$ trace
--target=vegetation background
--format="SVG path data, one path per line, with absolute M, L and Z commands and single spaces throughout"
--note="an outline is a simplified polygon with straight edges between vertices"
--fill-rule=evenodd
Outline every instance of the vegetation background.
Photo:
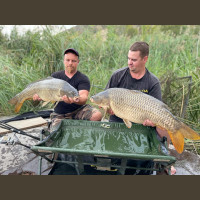
M 8 104 L 8 100 L 24 89 L 31 82 L 47 77 L 53 72 L 64 69 L 63 62 L 63 53 L 66 48 L 74 48 L 78 50 L 80 54 L 80 59 L 79 70 L 88 75 L 91 82 L 91 89 L 90 96 L 103 90 L 112 73 L 117 69 L 122 67 L 127 66 L 127 55 L 129 47 L 136 41 L 146 41 L 150 46 L 150 53 L 147 68 L 157 76 L 161 80 L 163 101 L 171 108 L 172 113 L 198 132 L 200 131 L 200 50 L 200 46 L 199 42 L 200 38 L 200 25 L 82 25 L 76 26 L 66 31 L 60 32 L 56 31 L 57 27 L 48 25 L 41 30 L 28 31 L 20 35 L 16 25 L 9 36 L 2 33 L 3 26 L 0 26 L 0 116 L 11 115 L 15 115 L 13 106 Z M 23 105 L 20 113 L 31 111 L 43 110 L 46 108 L 53 108 L 52 104 L 42 109 L 40 102 L 26 101 Z M 195 147 L 199 148 L 199 143 L 197 142 Z

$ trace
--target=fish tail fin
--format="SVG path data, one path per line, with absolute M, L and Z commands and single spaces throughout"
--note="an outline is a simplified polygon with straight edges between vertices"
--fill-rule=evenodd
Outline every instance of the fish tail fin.
M 180 130 L 182 133 L 184 137 L 185 138 L 193 140 L 200 140 L 200 135 L 192 129 L 185 124 L 183 123 L 181 123 L 181 127 Z
M 20 110 L 23 104 L 26 99 L 21 99 L 16 96 L 14 97 L 7 102 L 14 105 L 15 105 L 15 113 L 18 113 Z
M 14 97 L 7 102 L 10 104 L 11 104 L 15 105 L 18 101 L 18 97 L 16 96 Z
M 178 153 L 182 153 L 184 148 L 184 138 L 190 139 L 193 140 L 200 140 L 200 135 L 189 127 L 183 123 L 182 122 L 180 128 L 176 131 L 172 133 L 171 131 L 168 131 L 168 133 L 171 139 L 174 146 Z
M 168 131 L 168 133 L 173 144 L 177 152 L 180 154 L 183 152 L 184 146 L 184 137 L 182 133 L 178 130 L 178 131 L 172 133 L 171 131 Z
M 15 106 L 15 113 L 18 113 L 20 110 L 24 102 L 25 101 L 21 102 L 17 102 L 17 104 Z

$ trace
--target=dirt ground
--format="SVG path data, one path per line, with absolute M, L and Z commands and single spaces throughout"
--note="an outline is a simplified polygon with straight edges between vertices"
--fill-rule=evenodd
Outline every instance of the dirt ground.
M 20 145 L 10 145 L 0 144 L 0 175 L 38 175 L 40 167 L 39 166 L 39 161 L 40 157 L 36 155 L 30 150 Z M 169 149 L 172 156 L 176 157 L 177 160 L 174 166 L 176 169 L 176 175 L 200 175 L 200 156 L 193 152 L 185 150 L 182 154 L 178 154 L 174 149 L 173 145 L 170 145 Z M 29 137 L 17 134 L 17 136 L 21 143 L 25 144 L 29 146 L 35 145 L 38 141 Z M 47 176 L 53 165 L 46 160 L 42 159 L 42 163 L 41 174 Z M 38 136 L 43 128 L 47 126 L 42 126 L 34 128 L 25 130 L 26 133 L 31 135 Z M 13 137 L 14 133 L 9 133 L 7 134 L 3 134 L 8 136 Z M 0 118 L 1 120 L 6 118 Z

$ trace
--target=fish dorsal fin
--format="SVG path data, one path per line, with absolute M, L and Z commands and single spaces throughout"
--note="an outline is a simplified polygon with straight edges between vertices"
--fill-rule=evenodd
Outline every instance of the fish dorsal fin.
M 33 82 L 27 85 L 26 88 L 30 87 L 31 85 L 37 83 L 41 81 L 55 79 L 53 77 L 49 76 L 46 78 L 40 79 Z
M 169 108 L 167 104 L 166 106 L 166 104 L 162 102 L 162 107 L 163 107 L 168 110 L 170 110 L 170 108 Z

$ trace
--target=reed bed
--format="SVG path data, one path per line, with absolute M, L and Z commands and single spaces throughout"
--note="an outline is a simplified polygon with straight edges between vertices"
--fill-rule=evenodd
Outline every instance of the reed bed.
M 130 35 L 130 26 L 128 33 L 125 26 L 106 26 L 97 29 L 96 26 L 88 26 L 81 31 L 71 30 L 57 34 L 53 34 L 53 30 L 51 26 L 47 26 L 43 31 L 29 32 L 23 35 L 19 35 L 16 30 L 12 33 L 10 38 L 4 38 L 3 42 L 0 46 L 0 115 L 13 115 L 14 107 L 8 104 L 8 100 L 24 89 L 26 85 L 32 82 L 46 77 L 56 71 L 64 69 L 63 62 L 63 53 L 66 48 L 74 48 L 78 50 L 80 54 L 79 70 L 87 75 L 91 82 L 91 88 L 90 95 L 100 92 L 104 89 L 111 75 L 116 69 L 127 66 L 127 55 L 129 47 L 136 41 L 146 41 L 150 46 L 150 53 L 147 68 L 156 75 L 161 80 L 163 100 L 169 106 L 174 114 L 186 123 L 199 132 L 200 130 L 200 97 L 199 93 L 200 83 L 200 64 L 199 39 L 200 41 L 199 31 L 193 32 L 194 26 L 184 26 L 184 33 L 174 35 L 172 32 L 164 32 L 160 26 L 142 26 L 142 31 L 137 31 Z M 22 107 L 20 113 L 33 110 L 42 110 L 41 104 L 31 101 L 26 101 Z M 48 109 L 52 106 L 48 104 Z M 191 76 L 191 80 L 187 78 Z

